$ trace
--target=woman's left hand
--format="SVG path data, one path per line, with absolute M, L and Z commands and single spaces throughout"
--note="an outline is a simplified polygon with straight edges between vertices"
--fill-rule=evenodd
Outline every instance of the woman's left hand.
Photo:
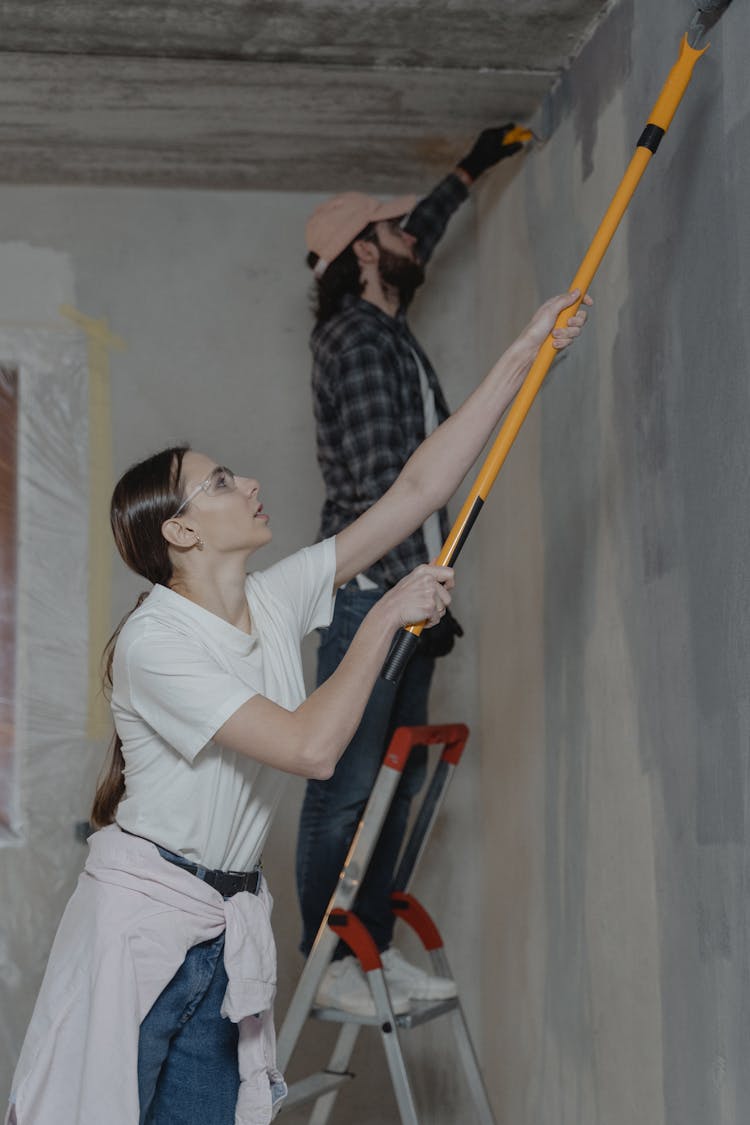
M 550 298 L 540 307 L 522 334 L 520 339 L 537 351 L 551 333 L 553 347 L 557 350 L 562 350 L 571 344 L 575 338 L 579 336 L 587 318 L 587 310 L 583 306 L 590 307 L 593 303 L 592 298 L 587 293 L 583 298 L 580 307 L 559 328 L 554 327 L 558 317 L 563 310 L 573 305 L 579 300 L 580 290 L 576 290 Z

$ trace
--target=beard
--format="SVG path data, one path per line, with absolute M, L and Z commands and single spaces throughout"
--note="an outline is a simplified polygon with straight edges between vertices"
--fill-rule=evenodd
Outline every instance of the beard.
M 422 263 L 409 257 L 396 254 L 380 246 L 379 267 L 379 276 L 383 286 L 396 291 L 399 298 L 399 303 L 403 308 L 409 305 L 418 287 L 424 282 L 425 270 Z

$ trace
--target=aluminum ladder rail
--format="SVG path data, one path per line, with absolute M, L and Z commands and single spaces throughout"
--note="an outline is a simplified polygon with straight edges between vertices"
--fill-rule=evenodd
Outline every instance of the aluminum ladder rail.
M 440 746 L 444 749 L 431 777 L 402 853 L 394 881 L 393 912 L 414 930 L 429 954 L 434 973 L 453 978 L 439 930 L 425 908 L 407 890 L 445 796 L 445 792 L 468 739 L 468 729 L 463 723 L 398 728 L 394 733 L 314 943 L 278 1036 L 277 1057 L 281 1071 L 286 1069 L 308 1018 L 340 1023 L 341 1028 L 326 1069 L 293 1083 L 281 1112 L 314 1101 L 308 1125 L 327 1125 L 340 1088 L 354 1077 L 348 1068 L 361 1026 L 379 1027 L 402 1124 L 420 1125 L 399 1039 L 399 1030 L 407 1030 L 442 1016 L 449 1016 L 457 1050 L 480 1125 L 496 1125 L 459 997 L 434 1002 L 414 1002 L 407 1014 L 396 1016 L 393 1012 L 378 950 L 367 929 L 350 910 L 363 879 L 386 815 L 412 748 L 417 745 Z M 315 1007 L 315 995 L 339 940 L 344 941 L 358 958 L 372 992 L 377 1015 L 361 1018 L 336 1009 Z

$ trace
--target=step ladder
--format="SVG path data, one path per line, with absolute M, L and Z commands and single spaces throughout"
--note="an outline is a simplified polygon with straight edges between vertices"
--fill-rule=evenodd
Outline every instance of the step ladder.
M 428 953 L 436 975 L 453 978 L 439 931 L 426 909 L 407 890 L 443 801 L 448 784 L 461 757 L 469 732 L 464 724 L 401 727 L 395 731 L 327 909 L 278 1036 L 277 1057 L 280 1070 L 285 1071 L 308 1018 L 338 1023 L 342 1026 L 326 1068 L 292 1084 L 280 1114 L 306 1103 L 313 1103 L 308 1125 L 327 1125 L 339 1090 L 355 1076 L 347 1069 L 362 1026 L 379 1027 L 402 1124 L 420 1125 L 398 1034 L 443 1016 L 450 1020 L 459 1059 L 474 1103 L 478 1125 L 496 1125 L 459 997 L 435 1002 L 414 1002 L 406 1015 L 394 1015 L 377 947 L 365 926 L 350 909 L 366 872 L 384 820 L 413 746 L 443 747 L 403 849 L 395 879 L 392 900 L 393 912 L 414 930 Z M 315 994 L 340 939 L 357 957 L 371 989 L 377 1014 L 363 1018 L 331 1008 L 315 1007 Z

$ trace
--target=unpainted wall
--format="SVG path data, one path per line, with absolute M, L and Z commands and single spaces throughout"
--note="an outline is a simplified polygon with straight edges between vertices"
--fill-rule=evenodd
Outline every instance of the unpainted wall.
M 0 331 L 55 336 L 63 301 L 95 319 L 105 318 L 128 347 L 110 355 L 114 472 L 166 445 L 183 440 L 260 480 L 264 505 L 271 516 L 275 539 L 259 567 L 315 539 L 322 493 L 315 457 L 309 378 L 309 273 L 304 265 L 304 220 L 321 197 L 305 194 L 213 193 L 102 189 L 0 188 Z M 80 753 L 71 752 L 61 770 L 52 717 L 44 715 L 49 740 L 21 751 L 18 766 L 20 814 L 16 839 L 0 845 L 0 1106 L 4 1106 L 20 1041 L 32 1007 L 57 922 L 83 862 L 86 848 L 75 837 L 75 823 L 86 818 L 103 748 L 86 741 L 86 659 L 82 647 L 76 695 L 67 702 L 80 734 Z M 473 971 L 480 954 L 480 929 L 463 925 L 478 909 L 482 873 L 469 837 L 479 799 L 479 742 L 476 733 L 440 822 L 434 848 L 420 872 L 417 885 L 445 929 L 466 994 L 472 1028 L 478 1034 L 480 983 Z M 455 219 L 434 259 L 427 288 L 415 304 L 412 323 L 442 375 L 449 402 L 458 403 L 476 379 L 474 341 L 474 210 L 469 203 Z M 294 779 L 267 847 L 263 862 L 276 900 L 274 923 L 280 958 L 278 1016 L 284 1013 L 302 964 L 293 865 L 301 782 Z M 416 1033 L 409 1049 L 421 1106 L 436 1125 L 452 1123 L 461 1094 L 452 1079 L 448 1033 L 430 1028 Z M 361 1077 L 341 1099 L 334 1121 L 384 1125 L 396 1114 L 381 1045 L 374 1033 L 363 1034 L 355 1065 Z M 477 722 L 476 668 L 469 640 L 439 668 L 434 693 L 434 720 Z M 114 626 L 145 585 L 114 561 L 111 618 Z M 293 1061 L 292 1074 L 304 1074 L 316 1063 L 321 1045 L 332 1044 L 333 1029 L 316 1027 Z M 474 613 L 469 568 L 456 610 L 471 637 Z M 50 620 L 45 643 L 50 653 L 70 652 L 70 641 Z M 54 569 L 56 556 L 39 527 L 38 554 Z M 85 589 L 85 535 L 75 541 L 81 586 Z M 40 651 L 30 651 L 29 666 L 40 668 Z M 314 639 L 307 650 L 309 672 L 314 664 Z
M 542 1125 L 740 1125 L 748 1116 L 748 737 L 750 733 L 750 603 L 748 599 L 748 362 L 750 110 L 746 49 L 750 36 L 750 8 L 737 0 L 716 28 L 671 129 L 650 166 L 594 284 L 596 304 L 585 340 L 554 367 L 482 516 L 480 641 L 486 918 L 483 962 L 485 1063 L 500 1122 Z M 552 138 L 489 184 L 481 199 L 480 356 L 489 360 L 501 337 L 523 324 L 538 298 L 566 288 L 622 175 L 694 10 L 682 0 L 623 0 L 600 27 L 545 110 Z

